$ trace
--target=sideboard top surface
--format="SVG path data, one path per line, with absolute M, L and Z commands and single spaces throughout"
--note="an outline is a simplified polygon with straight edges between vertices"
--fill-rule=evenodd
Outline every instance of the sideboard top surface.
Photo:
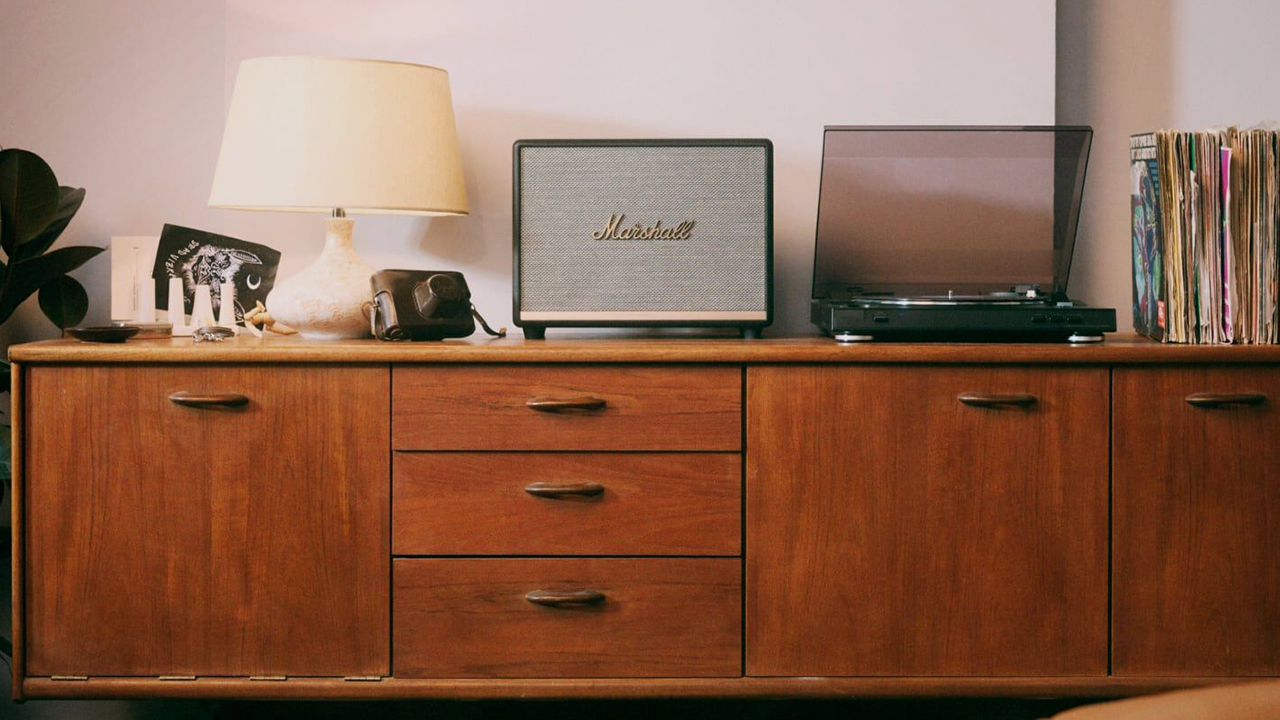
M 133 340 L 123 344 L 92 344 L 70 339 L 42 341 L 10 347 L 9 359 L 22 363 L 184 363 L 188 362 L 269 363 L 586 363 L 603 362 L 636 363 L 1073 363 L 1090 364 L 1129 363 L 1280 363 L 1280 345 L 1254 346 L 1168 345 L 1131 334 L 1116 334 L 1099 344 L 1075 346 L 1051 343 L 876 343 L 842 346 L 825 337 L 811 336 L 756 339 L 568 335 L 544 340 L 526 340 L 521 337 L 392 343 L 373 340 L 307 341 L 294 337 L 238 338 L 218 343 L 195 343 L 189 338 Z

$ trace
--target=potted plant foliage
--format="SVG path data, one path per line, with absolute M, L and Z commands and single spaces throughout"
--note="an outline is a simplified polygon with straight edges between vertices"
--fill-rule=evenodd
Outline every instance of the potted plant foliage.
M 84 246 L 50 249 L 80 208 L 85 196 L 84 189 L 60 186 L 50 166 L 35 153 L 13 148 L 0 150 L 0 249 L 5 257 L 0 263 L 0 324 L 7 322 L 19 306 L 35 293 L 44 315 L 62 330 L 82 322 L 88 310 L 88 296 L 83 286 L 68 274 L 101 252 L 103 248 Z M 10 430 L 6 424 L 0 432 L 0 478 L 7 482 L 10 477 Z M 9 362 L 0 360 L 0 393 L 10 388 Z

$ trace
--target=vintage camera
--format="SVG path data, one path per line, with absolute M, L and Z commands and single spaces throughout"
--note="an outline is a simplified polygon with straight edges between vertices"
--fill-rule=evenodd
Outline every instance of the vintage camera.
M 369 315 L 373 335 L 380 340 L 435 340 L 466 337 L 475 332 L 477 319 L 485 328 L 486 332 L 495 335 L 504 334 L 492 331 L 474 309 L 467 284 L 462 274 L 455 271 L 409 270 L 381 270 L 371 277 L 372 300 Z

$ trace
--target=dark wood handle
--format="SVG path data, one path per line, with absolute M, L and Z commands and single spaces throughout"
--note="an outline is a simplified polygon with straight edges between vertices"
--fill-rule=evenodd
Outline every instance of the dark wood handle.
M 593 606 L 603 603 L 606 598 L 604 593 L 594 590 L 585 589 L 573 591 L 543 590 L 535 590 L 526 594 L 525 598 L 528 602 L 546 607 L 561 608 L 570 607 Z
M 1015 407 L 1028 407 L 1037 403 L 1037 396 L 1027 393 L 1003 393 L 965 392 L 958 396 L 959 402 L 968 406 L 990 408 L 1010 406 Z
M 243 394 L 235 393 L 195 393 L 184 391 L 177 391 L 168 396 L 170 401 L 181 406 L 201 408 L 228 408 L 241 407 L 249 403 L 249 398 Z
M 1191 406 L 1205 408 L 1218 408 L 1239 405 L 1255 406 L 1266 402 L 1267 397 L 1264 393 L 1256 392 L 1226 393 L 1202 392 L 1186 396 L 1185 401 Z
M 603 486 L 593 482 L 584 482 L 568 484 L 560 484 L 544 482 L 536 482 L 524 487 L 526 493 L 538 497 L 555 499 L 566 498 L 587 498 L 601 495 L 605 491 Z
M 605 399 L 592 396 L 579 396 L 581 397 L 561 398 L 535 397 L 526 401 L 526 406 L 535 411 L 552 413 L 576 411 L 594 411 L 604 409 L 608 403 Z

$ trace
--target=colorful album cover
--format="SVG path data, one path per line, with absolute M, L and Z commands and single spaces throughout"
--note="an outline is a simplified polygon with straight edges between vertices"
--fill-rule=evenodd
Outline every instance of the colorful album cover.
M 1133 276 L 1133 322 L 1136 331 L 1156 340 L 1163 340 L 1166 326 L 1163 257 L 1163 240 L 1160 216 L 1160 191 L 1155 134 L 1144 134 L 1130 137 Z

